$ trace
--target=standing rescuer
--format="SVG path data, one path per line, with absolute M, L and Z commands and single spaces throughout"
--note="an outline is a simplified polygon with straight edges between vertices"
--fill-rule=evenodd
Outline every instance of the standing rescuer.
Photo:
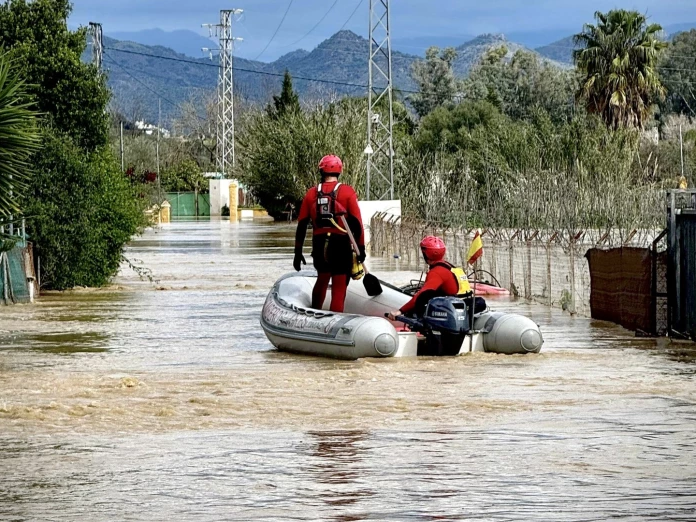
M 358 245 L 357 261 L 361 263 L 365 260 L 364 232 L 356 193 L 353 188 L 337 181 L 343 169 L 342 160 L 336 155 L 327 155 L 318 163 L 322 183 L 309 189 L 304 198 L 298 217 L 293 266 L 298 272 L 301 268 L 301 264 L 306 264 L 302 251 L 308 225 L 311 219 L 313 228 L 312 249 L 313 264 L 318 273 L 312 296 L 312 308 L 321 309 L 330 281 L 332 285 L 330 311 L 343 312 L 347 288 L 353 265 L 353 252 L 350 241 L 345 230 L 339 224 L 337 215 L 344 214 Z
M 434 297 L 455 296 L 467 299 L 471 298 L 473 294 L 466 274 L 464 270 L 445 261 L 446 245 L 440 237 L 428 236 L 421 241 L 420 246 L 423 257 L 429 267 L 425 282 L 419 291 L 414 295 L 412 299 L 398 310 L 390 312 L 388 316 L 392 321 L 399 315 L 410 315 L 423 316 L 427 305 L 428 301 Z

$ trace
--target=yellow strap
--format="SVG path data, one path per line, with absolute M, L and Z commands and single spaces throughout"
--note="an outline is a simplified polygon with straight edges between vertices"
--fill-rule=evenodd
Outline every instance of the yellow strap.
M 347 231 L 338 225 L 334 219 L 332 218 L 331 217 L 330 221 L 336 228 L 342 232 L 347 234 Z

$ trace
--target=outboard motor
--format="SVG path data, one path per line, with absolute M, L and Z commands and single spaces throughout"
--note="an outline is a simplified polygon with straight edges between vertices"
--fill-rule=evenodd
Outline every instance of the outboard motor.
M 458 356 L 467 334 L 471 331 L 471 321 L 469 309 L 465 300 L 455 297 L 435 297 L 428 302 L 424 316 L 418 319 L 406 316 L 397 316 L 397 320 L 409 326 L 411 330 L 422 334 L 426 340 L 425 344 L 419 343 L 417 356 Z
M 462 299 L 454 297 L 436 297 L 429 301 L 423 318 L 421 332 L 426 338 L 426 343 L 424 347 L 419 349 L 418 355 L 445 356 L 458 354 L 467 334 L 470 330 L 470 319 L 466 302 Z

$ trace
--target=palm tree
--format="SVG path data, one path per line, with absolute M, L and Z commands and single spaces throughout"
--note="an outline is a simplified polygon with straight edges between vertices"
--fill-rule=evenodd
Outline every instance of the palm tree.
M 11 60 L 6 53 L 0 53 L 0 224 L 12 214 L 20 211 L 17 203 L 27 185 L 31 170 L 30 157 L 39 148 L 39 132 L 37 126 L 37 115 L 29 98 L 24 81 L 17 76 Z
M 578 101 L 584 104 L 589 112 L 600 115 L 607 125 L 615 129 L 621 127 L 633 127 L 642 128 L 656 99 L 663 97 L 665 92 L 656 72 L 656 66 L 661 53 L 668 45 L 658 39 L 658 34 L 663 28 L 658 24 L 647 25 L 647 17 L 635 11 L 613 10 L 606 13 L 595 12 L 596 25 L 586 23 L 582 32 L 573 37 L 578 48 L 573 53 L 573 59 L 581 75 L 581 84 L 576 96 Z

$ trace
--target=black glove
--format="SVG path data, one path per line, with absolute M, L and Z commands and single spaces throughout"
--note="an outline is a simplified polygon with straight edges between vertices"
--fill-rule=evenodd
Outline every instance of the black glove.
M 366 255 L 365 247 L 364 245 L 360 245 L 358 246 L 359 250 L 359 254 L 357 256 L 357 261 L 360 263 L 364 262 Z
M 301 264 L 302 264 L 306 265 L 306 261 L 302 253 L 300 252 L 296 252 L 294 257 L 293 264 L 294 269 L 299 272 L 301 269 Z

